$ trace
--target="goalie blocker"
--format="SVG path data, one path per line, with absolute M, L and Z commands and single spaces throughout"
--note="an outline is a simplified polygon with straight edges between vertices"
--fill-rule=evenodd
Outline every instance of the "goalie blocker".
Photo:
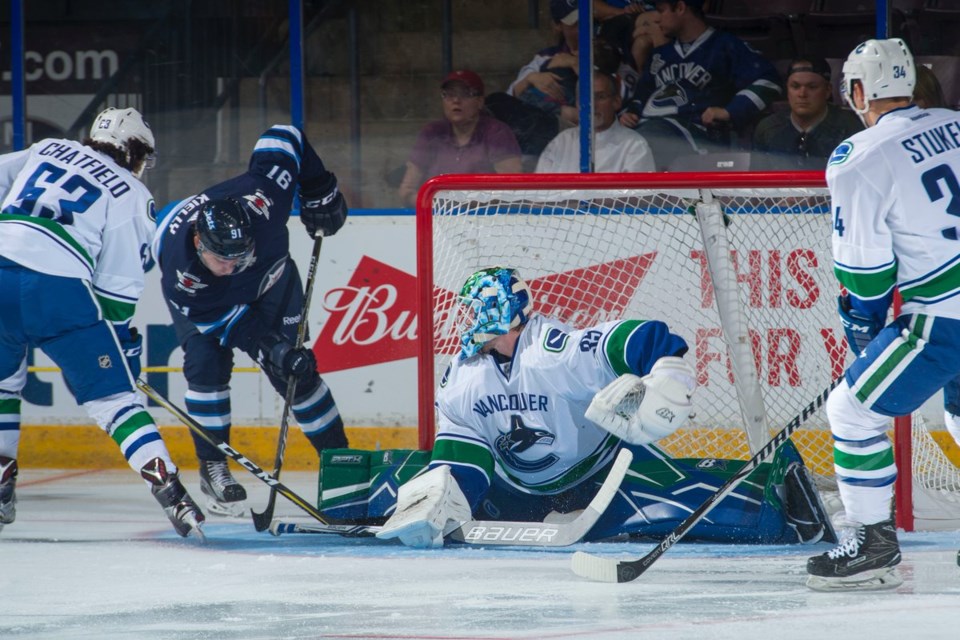
M 494 488 L 471 514 L 453 477 L 441 465 L 410 480 L 429 463 L 430 452 L 402 450 L 370 451 L 339 449 L 325 451 L 320 479 L 320 510 L 330 518 L 364 524 L 381 524 L 394 513 L 398 492 L 417 513 L 385 525 L 406 543 L 422 547 L 439 546 L 448 521 L 475 519 L 481 520 L 541 522 L 550 517 L 584 508 L 594 496 L 605 475 L 605 471 L 573 488 L 556 495 L 531 495 Z M 684 539 L 714 542 L 762 544 L 833 542 L 837 539 L 818 494 L 793 443 L 789 441 L 779 448 L 771 462 L 760 464 L 735 491 L 716 506 L 709 518 L 697 524 Z M 618 493 L 583 540 L 635 537 L 659 538 L 665 536 L 742 466 L 745 461 L 705 458 L 673 459 L 653 445 L 626 445 L 635 457 Z M 437 525 L 416 531 L 403 529 L 411 521 L 429 521 Z

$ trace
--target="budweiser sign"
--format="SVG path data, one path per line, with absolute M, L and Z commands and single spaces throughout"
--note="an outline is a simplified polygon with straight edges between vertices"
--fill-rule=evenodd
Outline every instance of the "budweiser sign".
M 347 286 L 332 289 L 324 296 L 323 305 L 329 316 L 313 347 L 321 373 L 336 371 L 413 357 L 417 355 L 416 277 L 365 255 L 361 259 Z M 578 327 L 582 327 L 621 317 L 655 258 L 655 252 L 548 275 L 528 281 L 537 311 Z M 434 292 L 435 352 L 450 354 L 458 350 L 459 340 L 455 330 L 456 292 L 437 288 Z

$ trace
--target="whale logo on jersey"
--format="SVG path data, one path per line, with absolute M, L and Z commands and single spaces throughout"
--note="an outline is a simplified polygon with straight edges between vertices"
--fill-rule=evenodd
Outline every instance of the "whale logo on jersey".
M 663 87 L 653 94 L 648 100 L 644 108 L 643 113 L 644 117 L 651 117 L 676 114 L 681 106 L 685 105 L 689 103 L 687 92 L 679 84 L 673 83 Z
M 534 460 L 522 460 L 519 455 L 525 452 L 535 445 L 541 444 L 549 446 L 554 442 L 555 436 L 545 429 L 525 426 L 520 415 L 512 415 L 511 420 L 511 426 L 510 431 L 497 437 L 495 447 L 498 455 L 506 465 L 518 471 L 530 473 L 544 470 L 554 464 L 560 458 L 555 454 L 551 453 L 541 458 Z

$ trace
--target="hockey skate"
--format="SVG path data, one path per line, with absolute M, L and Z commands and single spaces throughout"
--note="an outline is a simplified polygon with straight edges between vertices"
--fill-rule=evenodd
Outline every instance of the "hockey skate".
M 151 492 L 158 501 L 179 535 L 183 537 L 194 535 L 204 542 L 205 538 L 202 529 L 205 517 L 182 484 L 177 473 L 168 473 L 165 462 L 160 458 L 153 458 L 140 471 L 141 475 L 151 486 Z
M 210 513 L 223 516 L 243 517 L 246 513 L 246 507 L 245 502 L 247 495 L 243 486 L 239 484 L 230 471 L 226 460 L 200 460 L 200 484 L 202 493 L 208 496 L 207 509 Z
M 13 523 L 16 516 L 16 497 L 15 488 L 18 471 L 18 467 L 16 459 L 0 456 L 0 530 L 3 530 L 4 525 Z
M 810 575 L 807 582 L 809 588 L 819 591 L 876 590 L 897 588 L 903 582 L 894 567 L 902 561 L 894 521 L 890 519 L 879 523 L 868 525 L 859 524 L 847 533 L 837 547 L 823 554 L 808 559 L 807 570 Z

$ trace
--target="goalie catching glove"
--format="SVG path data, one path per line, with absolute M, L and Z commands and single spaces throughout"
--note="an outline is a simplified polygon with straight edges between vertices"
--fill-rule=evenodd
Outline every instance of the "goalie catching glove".
M 443 546 L 444 534 L 472 518 L 472 512 L 467 500 L 453 476 L 448 465 L 442 465 L 415 477 L 399 487 L 395 512 L 376 535 L 382 539 L 399 538 L 405 545 L 417 548 L 435 548 Z
M 336 176 L 328 171 L 326 177 L 314 179 L 301 184 L 301 219 L 311 237 L 315 237 L 318 232 L 324 236 L 332 236 L 342 227 L 345 222 L 348 212 L 347 205 L 343 196 L 339 191 Z
M 585 414 L 587 418 L 627 443 L 636 445 L 649 444 L 672 434 L 686 422 L 692 411 L 691 397 L 696 387 L 695 371 L 681 357 L 663 357 L 656 362 L 647 376 L 641 377 L 631 374 L 623 374 L 595 395 Z

